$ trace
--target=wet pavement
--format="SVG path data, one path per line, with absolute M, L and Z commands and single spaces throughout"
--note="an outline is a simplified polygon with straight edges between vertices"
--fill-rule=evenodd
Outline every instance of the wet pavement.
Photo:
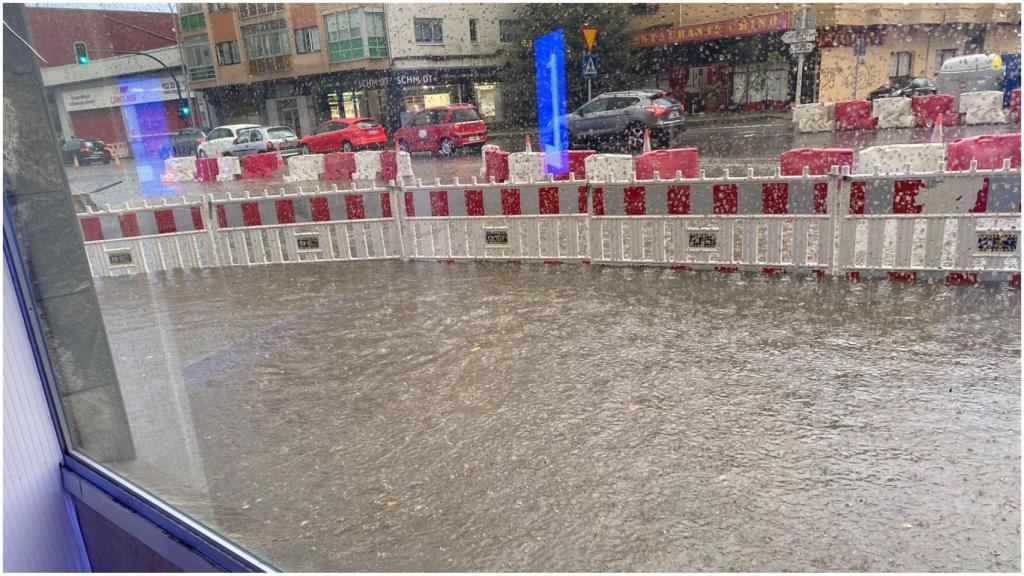
M 1001 287 L 804 280 L 616 268 L 379 262 L 230 268 L 96 281 L 139 458 L 114 467 L 284 569 L 299 571 L 1018 571 L 1020 567 L 1020 291 Z
M 698 147 L 701 168 L 706 170 L 708 176 L 718 176 L 727 168 L 733 175 L 746 174 L 748 167 L 754 168 L 756 174 L 770 174 L 778 165 L 780 154 L 790 149 L 812 147 L 845 147 L 857 150 L 875 145 L 931 142 L 933 130 L 925 128 L 798 134 L 789 120 L 775 117 L 758 122 L 722 126 L 705 124 L 692 127 L 673 141 L 674 147 Z M 147 199 L 159 201 L 163 197 L 196 197 L 203 194 L 223 195 L 229 192 L 239 194 L 247 190 L 259 194 L 265 189 L 275 190 L 282 187 L 312 189 L 321 182 L 284 184 L 282 178 L 286 171 L 278 170 L 274 179 L 238 181 L 219 183 L 182 183 L 141 187 L 133 161 L 124 162 L 124 172 L 117 171 L 113 165 L 88 165 L 78 169 L 66 168 L 73 191 L 90 192 L 120 181 L 121 183 L 91 195 L 93 200 L 100 207 L 106 204 L 115 205 Z M 481 160 L 479 152 L 453 158 L 438 158 L 425 154 L 414 154 L 413 169 L 416 176 L 426 182 L 438 178 L 447 183 L 454 176 L 468 182 L 473 176 L 480 177 Z M 943 132 L 944 141 L 948 142 L 963 137 L 1019 131 L 1019 125 L 948 126 Z M 500 136 L 491 140 L 505 150 L 520 151 L 524 149 L 524 139 L 520 136 Z

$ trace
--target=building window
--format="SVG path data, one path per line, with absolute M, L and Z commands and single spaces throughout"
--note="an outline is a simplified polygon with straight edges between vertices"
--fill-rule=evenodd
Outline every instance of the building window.
M 251 75 L 291 69 L 291 59 L 287 56 L 291 53 L 289 35 L 285 19 L 280 19 L 242 27 L 241 28 Z
M 360 59 L 364 58 L 363 36 L 362 29 L 362 11 L 357 9 L 326 15 L 325 20 L 328 33 L 329 62 L 334 63 Z
M 205 21 L 205 16 L 202 10 L 202 4 L 181 4 L 179 7 L 179 13 L 181 28 L 182 32 L 188 32 L 205 29 Z
M 295 37 L 296 53 L 300 54 L 316 52 L 320 52 L 320 44 L 319 27 L 312 27 L 295 30 Z
M 385 26 L 385 21 L 383 12 L 373 11 L 366 11 L 366 23 L 367 43 L 369 54 L 369 58 L 388 58 L 388 53 L 387 36 Z
M 239 18 L 250 18 L 279 12 L 283 11 L 284 3 L 239 3 L 238 8 Z
M 230 3 L 208 3 L 207 5 L 208 11 L 212 12 L 226 10 L 230 9 L 231 5 Z
M 195 81 L 202 81 L 215 79 L 216 75 L 209 46 L 208 36 L 205 34 L 183 37 L 181 44 L 190 80 Z
M 477 19 L 469 19 L 469 37 L 471 43 L 478 43 Z
M 436 19 L 414 18 L 415 43 L 443 43 L 442 19 Z
M 236 64 L 240 62 L 240 58 L 236 41 L 230 41 L 216 44 L 216 50 L 219 65 L 225 65 Z
M 739 65 L 735 67 L 733 75 L 733 85 L 732 102 L 736 104 L 756 103 L 765 101 L 782 102 L 789 100 L 788 82 L 790 69 L 786 63 L 769 63 L 765 62 L 748 65 Z M 703 68 L 704 72 L 702 80 L 706 81 L 707 68 Z
M 891 80 L 905 79 L 911 76 L 913 53 L 908 51 L 903 52 L 891 52 L 889 76 Z
M 513 42 L 512 33 L 514 21 L 510 20 L 499 20 L 499 42 L 507 44 Z
M 957 49 L 941 49 L 936 52 L 935 60 L 935 64 L 934 71 L 936 72 L 940 71 L 942 66 L 945 61 L 956 56 Z

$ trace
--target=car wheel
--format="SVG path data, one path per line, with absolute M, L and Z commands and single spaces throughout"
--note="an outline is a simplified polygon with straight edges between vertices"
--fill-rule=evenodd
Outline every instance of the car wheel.
M 455 149 L 452 140 L 447 138 L 441 139 L 440 146 L 438 152 L 439 155 L 445 157 L 451 157 L 453 154 Z
M 626 127 L 626 133 L 627 147 L 630 152 L 642 150 L 644 142 L 644 132 L 645 130 L 643 124 L 633 122 Z
M 410 149 L 408 143 L 404 140 L 400 140 L 398 144 L 401 151 L 408 153 L 410 152 Z
M 346 152 L 351 152 L 355 149 L 351 143 L 347 141 L 343 141 L 341 145 L 341 151 Z
M 303 155 L 307 155 L 311 154 L 311 151 L 309 147 L 305 145 L 304 144 L 301 148 L 301 152 L 299 152 Z

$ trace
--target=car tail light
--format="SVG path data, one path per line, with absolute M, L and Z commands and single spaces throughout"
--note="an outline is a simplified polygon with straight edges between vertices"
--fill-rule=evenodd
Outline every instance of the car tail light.
M 200 144 L 205 142 L 205 138 L 201 137 L 195 139 L 196 144 Z
M 645 106 L 643 109 L 646 111 L 650 112 L 656 117 L 660 117 L 666 114 L 670 111 L 669 108 L 661 106 Z
M 80 152 L 82 153 L 86 153 L 90 150 L 89 149 L 85 147 L 81 147 L 83 148 L 80 148 Z

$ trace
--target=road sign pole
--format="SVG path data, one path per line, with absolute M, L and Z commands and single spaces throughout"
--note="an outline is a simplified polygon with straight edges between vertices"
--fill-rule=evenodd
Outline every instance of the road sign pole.
M 802 52 L 798 57 L 798 65 L 796 85 L 796 90 L 795 105 L 801 104 L 802 81 L 804 64 L 804 55 Z
M 587 78 L 588 98 L 588 103 L 592 98 L 592 89 L 591 91 L 592 86 L 592 82 L 590 78 Z

